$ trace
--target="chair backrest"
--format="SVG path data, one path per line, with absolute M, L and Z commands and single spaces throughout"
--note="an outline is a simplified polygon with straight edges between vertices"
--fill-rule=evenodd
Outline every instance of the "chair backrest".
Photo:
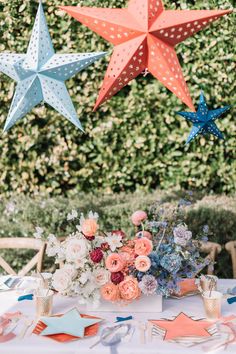
M 213 242 L 202 242 L 200 251 L 207 254 L 207 258 L 209 258 L 212 262 L 214 264 L 218 255 L 222 250 L 222 246 L 220 244 Z M 207 274 L 212 275 L 213 275 L 214 271 L 214 267 L 211 266 L 213 265 L 209 265 L 207 270 Z
M 18 272 L 18 275 L 24 276 L 32 270 L 36 266 L 37 272 L 42 272 L 43 259 L 44 257 L 46 247 L 46 243 L 41 240 L 39 240 L 32 238 L 23 238 L 25 237 L 17 238 L 0 238 L 0 249 L 26 249 L 38 251 L 36 255 L 23 267 L 21 271 Z M 17 275 L 17 274 L 7 262 L 0 256 L 0 265 L 8 274 L 13 275 Z
M 231 256 L 232 261 L 233 275 L 234 279 L 236 279 L 236 241 L 232 241 L 228 242 L 225 246 L 225 248 Z

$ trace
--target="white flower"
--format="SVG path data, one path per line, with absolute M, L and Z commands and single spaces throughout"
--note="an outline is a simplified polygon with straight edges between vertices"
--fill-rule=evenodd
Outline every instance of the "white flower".
M 60 243 L 56 248 L 56 252 L 58 260 L 59 261 L 65 260 L 65 250 L 61 245 Z
M 95 243 L 93 244 L 97 247 L 100 247 L 102 244 L 106 242 L 106 238 L 102 236 L 96 236 L 93 242 Z
M 70 221 L 76 219 L 78 216 L 78 212 L 76 210 L 72 210 L 71 213 L 70 212 L 67 216 L 67 220 Z
M 109 234 L 107 238 L 106 237 L 106 241 L 109 245 L 112 252 L 113 252 L 117 249 L 116 248 L 122 247 L 122 241 L 121 243 L 122 237 L 122 236 L 115 235 Z
M 43 228 L 40 227 L 37 227 L 35 228 L 36 232 L 32 235 L 37 239 L 41 239 L 44 232 Z
M 46 252 L 47 256 L 51 257 L 55 257 L 57 255 L 58 251 L 58 247 L 53 244 L 48 244 L 47 247 Z
M 101 297 L 100 292 L 99 290 L 95 290 L 90 296 L 87 300 L 86 303 L 87 304 L 88 308 L 97 309 L 99 307 L 100 303 L 100 299 Z
M 66 247 L 65 251 L 66 259 L 68 262 L 75 262 L 80 258 L 84 258 L 87 256 L 88 250 L 88 244 L 86 240 L 84 239 L 70 238 L 66 243 Z
M 76 268 L 83 268 L 85 265 L 87 261 L 87 259 L 85 258 L 80 258 L 76 260 L 75 263 Z
M 93 219 L 98 220 L 99 216 L 98 213 L 95 212 L 95 213 L 91 211 L 89 211 L 88 216 L 89 219 Z
M 61 243 L 56 237 L 55 235 L 51 234 L 47 237 L 48 242 L 46 250 L 46 254 L 50 257 L 55 257 L 55 256 L 61 260 L 65 258 L 65 251 Z
M 71 279 L 73 279 L 77 274 L 77 272 L 74 266 L 70 264 L 65 264 L 62 269 L 66 272 Z
M 94 282 L 90 281 L 88 281 L 83 288 L 83 292 L 82 290 L 84 296 L 87 297 L 91 296 L 94 291 L 96 288 L 96 286 Z
M 53 234 L 49 234 L 48 238 L 48 242 L 53 243 L 53 242 L 57 242 L 58 241 L 55 235 Z
M 84 271 L 81 275 L 79 279 L 80 283 L 83 285 L 89 280 L 91 280 L 91 271 Z
M 60 269 L 57 269 L 53 276 L 52 287 L 53 285 L 54 289 L 61 293 L 65 292 L 71 286 L 72 280 L 72 272 L 66 267 L 64 267 Z
M 95 283 L 99 288 L 105 284 L 109 281 L 110 273 L 110 272 L 103 268 L 98 268 L 92 273 L 93 277 Z
M 174 242 L 178 245 L 185 247 L 190 239 L 192 238 L 192 232 L 190 231 L 188 231 L 187 226 L 183 225 L 179 225 L 181 226 L 175 227 L 173 232 L 174 236 Z

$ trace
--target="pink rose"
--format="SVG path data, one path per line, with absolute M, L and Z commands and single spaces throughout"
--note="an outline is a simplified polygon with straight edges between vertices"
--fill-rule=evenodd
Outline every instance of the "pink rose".
M 145 237 L 138 239 L 135 240 L 135 253 L 140 256 L 145 256 L 149 255 L 152 251 L 153 247 L 152 241 L 151 241 Z
M 135 267 L 138 271 L 143 272 L 147 272 L 150 268 L 151 267 L 151 263 L 150 259 L 146 256 L 138 256 L 135 260 Z
M 107 269 L 112 272 L 118 272 L 122 270 L 125 266 L 126 265 L 124 257 L 123 257 L 117 253 L 111 253 L 107 258 L 105 262 L 106 266 Z
M 102 298 L 108 301 L 114 301 L 114 302 L 119 300 L 119 287 L 111 282 L 106 284 L 100 289 Z
M 95 219 L 85 219 L 82 224 L 81 229 L 82 233 L 87 237 L 93 237 L 95 234 L 98 228 L 98 225 Z
M 138 298 L 139 297 L 141 292 L 139 287 L 137 279 L 131 276 L 128 276 L 118 285 L 120 293 L 120 297 L 124 300 L 130 301 Z
M 145 237 L 149 239 L 150 240 L 152 240 L 152 234 L 150 232 L 146 231 L 138 231 L 140 232 L 136 233 L 136 238 Z
M 135 226 L 139 226 L 143 221 L 147 219 L 147 215 L 146 212 L 140 210 L 135 212 L 134 212 L 131 217 L 132 222 Z

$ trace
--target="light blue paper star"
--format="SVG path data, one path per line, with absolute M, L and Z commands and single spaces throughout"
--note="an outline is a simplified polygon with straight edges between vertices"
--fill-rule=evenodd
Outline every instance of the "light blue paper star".
M 16 122 L 27 114 L 37 105 L 42 102 L 46 102 L 80 129 L 83 130 L 75 109 L 66 87 L 64 81 L 68 79 L 106 54 L 105 52 L 95 53 L 67 54 L 55 54 L 49 32 L 41 1 L 40 2 L 28 49 L 26 54 L 16 54 L 0 53 L 0 70 L 17 82 L 16 90 L 5 125 L 4 131 L 9 130 Z
M 80 314 L 76 308 L 75 308 L 60 317 L 42 317 L 41 319 L 43 323 L 47 326 L 39 335 L 50 335 L 62 333 L 74 336 L 83 338 L 85 334 L 85 328 L 100 322 L 102 321 L 102 319 L 82 318 Z
M 225 107 L 213 110 L 208 110 L 205 98 L 203 92 L 201 92 L 200 101 L 197 112 L 176 112 L 187 120 L 193 123 L 193 127 L 187 140 L 186 144 L 189 144 L 193 140 L 200 134 L 212 134 L 220 139 L 224 139 L 223 135 L 216 125 L 215 120 L 220 117 L 220 116 L 231 108 L 231 106 L 225 106 Z

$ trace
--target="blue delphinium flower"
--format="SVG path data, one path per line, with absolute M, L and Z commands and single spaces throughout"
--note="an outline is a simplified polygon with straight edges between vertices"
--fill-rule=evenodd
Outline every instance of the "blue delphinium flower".
M 179 207 L 186 206 L 190 206 L 192 203 L 189 201 L 184 199 L 180 199 L 178 205 Z
M 203 236 L 201 239 L 201 240 L 203 243 L 207 243 L 208 241 L 208 237 L 207 236 Z
M 209 230 L 209 226 L 208 225 L 204 225 L 203 228 L 203 232 L 207 234 L 208 234 Z

